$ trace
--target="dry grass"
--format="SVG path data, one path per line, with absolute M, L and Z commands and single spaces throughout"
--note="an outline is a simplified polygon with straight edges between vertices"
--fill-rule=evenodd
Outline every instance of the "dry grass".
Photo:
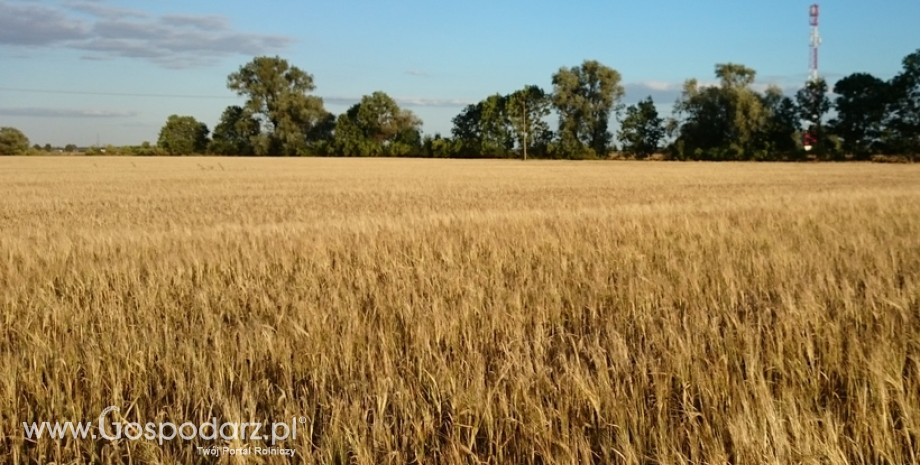
M 22 421 L 93 421 L 108 404 L 121 407 L 127 421 L 278 421 L 302 415 L 309 420 L 293 445 L 303 463 L 738 464 L 920 464 L 920 167 L 871 164 L 828 165 L 289 159 L 0 158 L 0 463 L 216 463 L 195 450 L 221 441 L 181 441 L 25 440 Z M 279 457 L 221 458 L 219 463 L 286 463 Z

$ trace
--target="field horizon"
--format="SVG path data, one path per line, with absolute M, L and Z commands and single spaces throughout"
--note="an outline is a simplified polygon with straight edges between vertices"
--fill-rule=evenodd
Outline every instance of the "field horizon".
M 0 157 L 0 464 L 314 463 L 731 464 L 865 464 L 920 465 L 920 166 L 861 163 L 692 162 L 329 158 L 143 157 Z M 266 439 L 117 440 L 29 438 L 23 423 L 92 422 L 110 405 L 121 409 L 110 423 L 297 421 L 299 436 L 279 442 L 296 457 L 204 455 L 202 449 L 271 447 Z

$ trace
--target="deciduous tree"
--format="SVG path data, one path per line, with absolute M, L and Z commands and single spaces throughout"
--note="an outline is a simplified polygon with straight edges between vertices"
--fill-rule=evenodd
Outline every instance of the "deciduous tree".
M 476 104 L 468 105 L 452 120 L 454 124 L 452 131 L 455 140 L 459 147 L 459 156 L 467 158 L 506 158 L 512 156 L 515 138 L 515 132 L 506 110 L 508 103 L 508 97 L 498 94 L 494 94 Z
M 621 141 L 624 152 L 640 158 L 645 158 L 653 154 L 658 148 L 659 143 L 665 135 L 664 120 L 659 116 L 651 95 L 637 104 L 627 107 L 624 119 L 621 123 L 621 128 L 617 137 Z
M 617 109 L 619 101 L 625 93 L 619 72 L 594 60 L 586 60 L 579 66 L 569 68 L 563 67 L 551 77 L 554 87 L 553 104 L 559 114 L 558 151 L 567 156 L 606 156 L 613 136 L 607 129 L 611 114 Z
M 422 122 L 413 112 L 400 108 L 394 99 L 383 92 L 378 92 L 362 97 L 361 102 L 351 107 L 346 113 L 339 116 L 335 126 L 335 148 L 344 156 L 397 156 L 421 153 L 421 137 L 420 130 Z
M 829 125 L 834 132 L 843 139 L 843 149 L 861 159 L 867 158 L 875 150 L 879 150 L 884 129 L 884 125 L 891 103 L 891 93 L 888 83 L 868 73 L 854 73 L 836 82 L 834 86 L 834 92 L 837 96 L 834 104 L 837 114 L 836 118 L 830 121 Z
M 228 77 L 228 88 L 247 98 L 244 108 L 246 116 L 256 118 L 264 132 L 264 140 L 253 143 L 257 155 L 296 155 L 306 148 L 308 135 L 315 126 L 323 124 L 328 118 L 321 98 L 309 95 L 315 88 L 312 76 L 278 57 L 257 57 Z
M 893 102 L 891 109 L 889 126 L 893 130 L 892 141 L 895 149 L 904 154 L 914 156 L 920 155 L 920 48 L 916 51 L 904 58 L 902 62 L 903 68 L 901 72 L 892 79 Z
M 758 150 L 758 135 L 764 125 L 766 114 L 761 96 L 750 88 L 756 77 L 756 71 L 739 64 L 729 63 L 715 65 L 715 75 L 721 81 L 719 86 L 701 86 L 694 78 L 685 82 L 681 97 L 675 105 L 675 112 L 680 121 L 679 137 L 675 144 L 679 149 L 678 158 L 721 160 L 753 159 Z
M 157 144 L 162 150 L 171 155 L 187 155 L 195 153 L 205 153 L 209 142 L 208 137 L 209 131 L 206 125 L 197 121 L 193 116 L 186 116 L 170 115 L 160 132 Z
M 531 156 L 540 156 L 545 154 L 547 144 L 551 138 L 550 128 L 544 118 L 550 114 L 551 97 L 539 87 L 534 85 L 528 85 L 506 97 L 505 102 L 505 112 L 507 119 L 513 128 L 517 136 L 517 142 L 522 151 L 522 155 L 526 160 L 528 148 L 532 147 L 536 148 L 536 154 L 532 149 Z
M 18 129 L 10 127 L 2 127 L 0 130 L 0 155 L 17 155 L 26 154 L 29 150 L 30 146 L 30 142 L 23 132 Z
M 824 157 L 837 154 L 830 153 L 831 146 L 828 142 L 828 135 L 825 130 L 824 123 L 824 118 L 831 108 L 831 104 L 828 94 L 828 86 L 823 77 L 807 82 L 805 86 L 796 93 L 796 100 L 799 110 L 801 119 L 810 123 L 810 130 L 816 142 L 815 153 L 820 157 Z
M 255 155 L 253 144 L 260 134 L 259 122 L 254 118 L 243 108 L 239 106 L 229 106 L 225 110 L 213 132 L 209 152 L 220 155 Z
M 784 96 L 782 90 L 775 86 L 770 86 L 762 96 L 762 103 L 765 113 L 764 124 L 760 132 L 760 140 L 757 145 L 760 152 L 755 158 L 762 160 L 791 159 L 796 159 L 800 158 L 799 138 L 801 129 L 801 122 L 797 105 L 790 97 Z

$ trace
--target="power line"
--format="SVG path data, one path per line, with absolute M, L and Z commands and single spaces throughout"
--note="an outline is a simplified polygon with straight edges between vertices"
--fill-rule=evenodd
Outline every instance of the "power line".
M 13 92 L 33 93 L 54 94 L 81 95 L 110 96 L 133 97 L 171 98 L 202 99 L 236 99 L 236 96 L 197 95 L 161 94 L 131 93 L 103 92 L 79 91 L 57 90 L 38 89 L 16 88 L 0 87 L 0 91 Z

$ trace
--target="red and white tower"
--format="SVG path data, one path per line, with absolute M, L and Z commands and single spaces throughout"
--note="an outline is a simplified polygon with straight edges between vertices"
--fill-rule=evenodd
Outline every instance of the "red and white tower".
M 810 44 L 811 46 L 810 69 L 810 80 L 815 82 L 819 77 L 818 65 L 819 63 L 819 50 L 822 40 L 819 31 L 819 6 L 817 3 L 811 5 L 809 11 L 811 30 Z

